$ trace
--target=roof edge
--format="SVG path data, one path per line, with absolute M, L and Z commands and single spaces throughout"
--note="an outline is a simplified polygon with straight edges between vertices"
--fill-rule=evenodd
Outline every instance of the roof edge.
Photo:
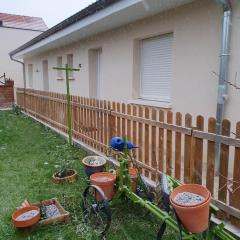
M 24 50 L 29 47 L 54 34 L 62 30 L 79 21 L 87 17 L 92 15 L 97 12 L 102 10 L 113 4 L 123 0 L 99 0 L 83 9 L 66 19 L 49 29 L 44 32 L 26 43 L 14 50 L 9 53 L 10 57 L 23 50 Z

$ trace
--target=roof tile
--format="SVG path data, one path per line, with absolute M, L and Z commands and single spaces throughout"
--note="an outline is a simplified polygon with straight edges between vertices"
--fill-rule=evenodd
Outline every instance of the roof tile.
M 0 13 L 0 16 L 1 26 L 6 27 L 13 28 L 17 28 L 29 30 L 44 31 L 45 31 L 48 29 L 45 23 L 42 18 L 38 17 L 36 17 L 17 15 L 4 13 Z

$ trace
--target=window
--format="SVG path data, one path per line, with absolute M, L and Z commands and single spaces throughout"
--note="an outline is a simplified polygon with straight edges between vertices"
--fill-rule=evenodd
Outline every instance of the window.
M 42 62 L 43 76 L 43 90 L 45 91 L 49 91 L 49 82 L 48 67 L 48 62 L 49 61 L 45 60 Z
M 33 64 L 28 64 L 28 76 L 29 88 L 33 88 Z
M 172 73 L 172 52 L 173 34 L 167 34 L 160 36 L 146 39 L 142 40 L 141 47 L 141 60 L 140 81 L 141 79 L 140 88 L 140 98 L 148 100 L 163 101 L 170 102 L 170 88 Z
M 68 54 L 67 57 L 67 63 L 70 68 L 73 68 L 73 54 Z M 73 78 L 73 71 L 69 71 L 69 78 Z
M 92 98 L 101 98 L 101 93 L 102 75 L 102 50 L 101 48 L 99 49 L 93 49 L 89 50 L 89 96 Z
M 57 70 L 57 79 L 61 80 L 62 78 L 63 80 L 63 71 L 61 70 Z M 57 67 L 63 67 L 62 64 L 62 56 L 58 56 L 60 57 L 57 57 Z

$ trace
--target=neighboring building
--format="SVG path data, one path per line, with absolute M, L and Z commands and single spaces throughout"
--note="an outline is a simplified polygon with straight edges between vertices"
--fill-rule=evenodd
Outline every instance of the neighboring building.
M 216 116 L 218 89 L 218 77 L 220 61 L 223 6 L 226 11 L 227 0 L 128 0 L 100 0 L 62 22 L 10 53 L 14 58 L 23 58 L 26 66 L 26 73 L 27 87 L 41 90 L 65 93 L 65 84 L 63 72 L 52 70 L 56 66 L 60 66 L 67 63 L 71 66 L 77 67 L 81 64 L 81 71 L 73 73 L 71 83 L 71 93 L 75 95 L 144 104 L 167 108 L 184 113 L 188 112 L 194 115 L 199 114 L 206 116 Z M 231 29 L 229 76 L 228 81 L 235 81 L 235 74 L 240 68 L 240 1 L 232 0 L 231 5 L 232 12 Z M 239 104 L 240 100 L 240 92 L 233 87 L 229 87 L 225 111 L 225 117 L 233 121 L 240 120 Z M 237 80 L 240 85 L 240 72 Z
M 23 79 L 22 66 L 18 63 L 11 61 L 9 56 L 9 52 L 13 50 L 19 46 L 25 43 L 31 39 L 35 37 L 47 29 L 47 27 L 42 18 L 25 16 L 16 15 L 4 13 L 0 13 L 0 43 L 1 41 L 0 48 L 0 76 L 6 73 L 6 77 L 14 80 L 16 87 L 23 87 Z

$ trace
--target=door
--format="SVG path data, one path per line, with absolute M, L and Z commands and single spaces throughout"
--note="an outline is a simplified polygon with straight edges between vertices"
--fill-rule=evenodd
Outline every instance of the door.
M 98 49 L 96 53 L 96 76 L 97 92 L 97 98 L 99 99 L 101 98 L 102 90 L 102 50 L 100 49 Z
M 90 98 L 96 98 L 98 99 L 102 97 L 102 49 L 98 48 L 100 49 L 93 49 L 89 50 L 89 94 Z

